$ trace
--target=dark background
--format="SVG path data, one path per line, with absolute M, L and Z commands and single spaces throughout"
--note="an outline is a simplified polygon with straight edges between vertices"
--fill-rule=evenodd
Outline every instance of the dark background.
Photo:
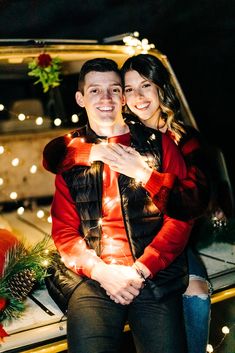
M 190 107 L 202 133 L 210 142 L 221 148 L 224 154 L 232 184 L 235 190 L 235 169 L 233 165 L 234 142 L 233 131 L 234 107 L 235 102 L 234 95 L 235 37 L 235 1 L 231 0 L 143 0 L 139 1 L 129 0 L 68 0 L 30 0 L 18 0 L 12 1 L 0 0 L 0 38 L 47 38 L 96 39 L 101 40 L 106 37 L 128 32 L 139 31 L 141 39 L 146 38 L 167 56 L 182 87 Z

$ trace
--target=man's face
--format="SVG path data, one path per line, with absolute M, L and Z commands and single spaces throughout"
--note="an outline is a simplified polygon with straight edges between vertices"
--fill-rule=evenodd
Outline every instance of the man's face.
M 89 121 L 92 128 L 99 131 L 100 128 L 111 127 L 121 119 L 122 119 L 122 107 L 125 103 L 124 98 L 122 91 L 121 80 L 119 76 L 116 72 L 112 71 L 108 72 L 104 72 L 90 71 L 85 77 L 84 87 L 84 91 L 83 95 L 79 90 L 76 94 L 76 100 L 78 104 L 86 109 Z

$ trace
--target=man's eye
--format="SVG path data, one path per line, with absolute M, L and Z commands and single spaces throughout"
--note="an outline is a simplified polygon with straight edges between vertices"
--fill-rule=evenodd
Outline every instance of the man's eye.
M 118 88 L 113 88 L 113 92 L 115 93 L 119 93 L 120 91 L 120 89 Z
M 90 93 L 94 94 L 98 93 L 98 89 L 94 89 L 90 90 Z

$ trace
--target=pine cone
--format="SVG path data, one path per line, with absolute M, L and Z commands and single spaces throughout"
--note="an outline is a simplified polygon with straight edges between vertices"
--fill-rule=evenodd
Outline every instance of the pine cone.
M 35 283 L 36 279 L 36 274 L 34 270 L 30 269 L 26 269 L 12 276 L 10 280 L 8 282 L 8 287 L 13 297 L 21 301 L 25 300 L 28 295 L 31 291 Z

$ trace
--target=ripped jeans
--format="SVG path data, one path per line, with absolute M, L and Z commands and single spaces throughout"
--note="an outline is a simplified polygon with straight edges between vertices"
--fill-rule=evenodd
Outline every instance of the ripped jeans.
M 187 253 L 188 258 L 189 276 L 189 281 L 197 280 L 202 281 L 207 283 L 208 287 L 208 293 L 198 294 L 193 294 L 191 291 L 190 295 L 186 294 L 183 295 L 183 306 L 185 326 L 187 341 L 188 353 L 205 353 L 208 341 L 210 320 L 210 309 L 211 305 L 210 301 L 211 287 L 210 283 L 208 282 L 206 270 L 204 266 L 195 253 L 189 247 Z

